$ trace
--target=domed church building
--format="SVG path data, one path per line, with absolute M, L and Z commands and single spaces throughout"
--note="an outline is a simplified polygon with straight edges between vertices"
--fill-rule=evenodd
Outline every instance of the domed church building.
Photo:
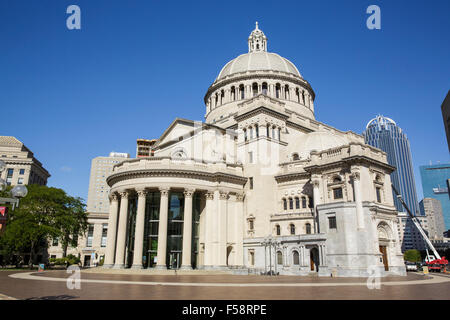
M 397 214 L 393 201 L 390 174 L 395 168 L 388 165 L 385 152 L 365 144 L 362 136 L 349 131 L 344 132 L 316 120 L 314 110 L 315 92 L 292 62 L 268 50 L 268 39 L 257 25 L 248 38 L 248 51 L 227 63 L 207 91 L 204 100 L 206 108 L 205 122 L 176 118 L 154 144 L 152 156 L 126 160 L 116 165 L 107 180 L 111 190 L 105 268 L 133 268 L 231 270 L 237 273 L 262 273 L 271 271 L 286 275 L 308 275 L 352 277 L 374 275 L 406 275 L 397 230 Z

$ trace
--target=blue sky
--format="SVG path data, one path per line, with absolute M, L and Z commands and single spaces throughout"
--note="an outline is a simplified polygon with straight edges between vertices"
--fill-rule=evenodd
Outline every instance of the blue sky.
M 157 138 L 176 117 L 203 120 L 205 109 L 202 97 L 225 63 L 247 51 L 247 38 L 257 21 L 269 40 L 268 49 L 292 61 L 316 92 L 316 119 L 340 129 L 361 133 L 369 120 L 379 113 L 392 118 L 407 134 L 410 140 L 419 199 L 423 198 L 418 165 L 450 161 L 440 107 L 450 87 L 450 1 L 261 1 L 191 1 L 85 0 L 42 0 L 38 1 L 0 0 L 0 85 L 1 135 L 12 135 L 24 142 L 51 173 L 48 185 L 62 188 L 73 195 L 87 197 L 91 159 L 100 155 L 108 155 L 110 151 L 127 152 L 135 157 L 135 138 Z M 66 9 L 71 3 L 81 7 L 81 30 L 67 30 L 66 25 Z M 366 9 L 371 3 L 381 7 L 381 30 L 367 30 L 366 25 Z

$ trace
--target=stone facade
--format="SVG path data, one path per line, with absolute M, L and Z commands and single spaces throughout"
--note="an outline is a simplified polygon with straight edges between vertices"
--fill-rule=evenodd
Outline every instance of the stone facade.
M 267 51 L 267 38 L 258 27 L 249 36 L 249 53 L 228 62 L 205 95 L 206 123 L 177 118 L 153 145 L 154 156 L 127 160 L 115 165 L 106 182 L 111 187 L 105 267 L 132 268 L 232 269 L 238 272 L 264 273 L 269 268 L 281 274 L 305 275 L 312 272 L 321 276 L 366 276 L 376 272 L 382 275 L 405 273 L 397 230 L 397 213 L 393 202 L 390 175 L 394 168 L 388 164 L 385 153 L 364 143 L 364 138 L 352 132 L 344 132 L 314 120 L 314 91 L 290 61 Z M 264 245 L 269 236 L 275 241 L 273 246 Z
M 7 185 L 26 185 L 33 184 L 46 185 L 50 174 L 34 156 L 34 154 L 20 141 L 14 137 L 8 136 L 0 136 L 0 159 L 6 163 L 6 169 L 1 174 L 0 178 L 6 181 Z

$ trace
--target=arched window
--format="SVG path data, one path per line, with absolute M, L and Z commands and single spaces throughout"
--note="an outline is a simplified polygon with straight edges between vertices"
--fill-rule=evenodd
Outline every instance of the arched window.
M 244 135 L 244 141 L 247 141 L 247 130 L 245 129 L 243 129 Z
M 281 139 L 281 128 L 278 128 L 278 136 L 277 137 L 280 142 Z
M 293 224 L 291 224 L 289 225 L 290 229 L 290 233 L 291 235 L 295 235 L 295 225 Z
M 232 86 L 231 89 L 231 101 L 235 101 L 236 99 L 236 90 L 234 86 Z
M 307 200 L 306 202 L 306 197 L 302 197 L 302 208 L 306 208 L 306 204 Z
M 287 100 L 291 99 L 290 98 L 289 86 L 287 85 L 285 85 L 285 99 Z
M 337 183 L 342 182 L 341 178 L 337 176 L 335 178 L 334 176 L 333 183 Z
M 300 159 L 298 153 L 294 153 L 292 157 L 294 162 L 295 161 L 296 161 Z
M 270 137 L 270 133 L 269 130 L 270 132 L 269 124 L 266 124 L 266 136 L 269 137 Z
M 217 93 L 216 92 L 215 99 L 215 107 L 217 107 L 218 106 L 219 98 Z
M 225 96 L 224 90 L 221 90 L 220 100 L 220 104 L 222 105 L 224 101 L 224 94 Z
M 275 97 L 276 95 L 276 98 L 280 98 L 281 94 L 281 86 L 278 82 L 276 85 L 275 93 L 276 93 Z
M 306 234 L 311 234 L 311 224 L 308 223 L 304 226 L 306 226 Z
M 283 260 L 282 253 L 283 252 L 279 251 L 277 253 L 277 263 L 278 265 L 282 265 L 283 264 Z
M 293 199 L 291 198 L 289 198 L 289 209 L 292 210 L 293 208 Z
M 245 98 L 245 93 L 244 86 L 242 83 L 239 87 L 240 98 L 241 100 Z
M 279 225 L 276 225 L 276 235 L 280 235 L 281 233 L 281 229 Z
M 299 104 L 300 102 L 300 92 L 298 88 L 296 90 L 296 99 Z
M 272 138 L 275 139 L 276 138 L 276 134 L 275 131 L 276 127 L 274 125 L 272 128 Z
M 253 137 L 253 127 L 250 127 L 249 130 L 249 139 L 252 139 Z
M 268 87 L 267 83 L 264 82 L 262 85 L 262 94 L 267 95 Z
M 305 94 L 303 90 L 302 93 L 302 100 L 303 104 L 307 104 L 305 102 Z
M 284 210 L 287 210 L 287 201 L 284 197 L 283 199 L 283 206 Z
M 297 251 L 293 251 L 293 264 L 295 265 L 299 265 L 299 253 Z
M 259 136 L 259 128 L 258 124 L 255 124 L 255 135 L 257 139 Z
M 254 95 L 255 97 L 258 93 L 258 85 L 257 83 L 253 83 L 252 86 L 253 97 Z
M 299 209 L 300 207 L 300 202 L 298 197 L 295 197 L 296 209 Z

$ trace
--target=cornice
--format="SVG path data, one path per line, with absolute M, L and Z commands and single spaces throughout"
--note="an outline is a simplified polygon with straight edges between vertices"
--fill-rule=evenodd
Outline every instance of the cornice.
M 295 172 L 291 173 L 285 174 L 275 176 L 275 181 L 276 179 L 277 183 L 281 183 L 286 182 L 299 180 L 304 179 L 309 179 L 310 177 L 310 173 L 308 172 Z
M 122 172 L 110 175 L 106 180 L 107 184 L 111 187 L 115 184 L 119 182 L 131 179 L 139 178 L 154 177 L 181 177 L 204 180 L 212 182 L 227 182 L 237 184 L 242 186 L 246 183 L 248 179 L 244 177 L 239 176 L 221 172 L 216 172 L 212 173 L 192 170 L 170 169 L 140 169 Z

